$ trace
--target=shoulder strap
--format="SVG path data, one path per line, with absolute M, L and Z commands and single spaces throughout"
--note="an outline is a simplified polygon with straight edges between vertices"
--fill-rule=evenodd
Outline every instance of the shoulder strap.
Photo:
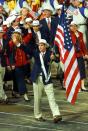
M 79 10 L 80 12 L 84 18 L 87 18 L 84 13 L 85 8 L 83 7 L 79 8 Z
M 23 2 L 26 0 L 19 0 L 20 9 L 21 8 L 23 7 Z

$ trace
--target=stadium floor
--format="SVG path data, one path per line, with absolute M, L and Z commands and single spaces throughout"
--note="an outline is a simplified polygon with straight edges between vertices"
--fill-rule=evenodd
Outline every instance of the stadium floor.
M 71 105 L 71 104 L 67 102 L 65 95 L 65 91 L 61 89 L 61 86 L 58 80 L 55 79 L 53 80 L 54 84 L 54 89 L 56 100 L 60 108 L 61 113 L 63 118 L 63 120 L 57 124 L 55 124 L 53 123 L 52 114 L 51 114 L 47 99 L 46 95 L 44 93 L 42 100 L 42 110 L 44 117 L 45 115 L 46 121 L 44 122 L 40 122 L 35 120 L 33 114 L 33 98 L 32 85 L 27 85 L 27 87 L 29 91 L 28 93 L 30 100 L 29 102 L 25 102 L 23 98 L 20 98 L 16 100 L 13 98 L 16 102 L 17 103 L 14 103 L 6 105 L 0 105 L 0 131 L 38 131 L 88 131 L 88 92 L 79 92 L 77 100 L 75 104 L 76 105 Z M 11 91 L 9 90 L 7 91 L 6 91 L 8 96 L 11 97 Z M 88 76 L 86 80 L 86 86 L 88 90 Z

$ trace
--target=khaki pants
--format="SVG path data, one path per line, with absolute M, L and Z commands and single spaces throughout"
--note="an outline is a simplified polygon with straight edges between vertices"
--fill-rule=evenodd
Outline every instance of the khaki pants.
M 37 82 L 35 83 L 33 83 L 34 97 L 34 114 L 35 118 L 39 118 L 43 115 L 42 114 L 40 107 L 41 99 L 43 91 L 44 90 L 47 96 L 49 103 L 49 105 L 53 115 L 53 117 L 57 115 L 60 115 L 60 112 L 58 106 L 55 101 L 54 93 L 53 88 L 53 84 L 50 84 L 44 85 L 42 81 L 42 77 L 40 76 L 39 75 Z
M 0 99 L 1 99 L 5 100 L 7 97 L 3 89 L 3 80 L 5 73 L 5 68 L 3 66 L 2 68 L 0 64 Z

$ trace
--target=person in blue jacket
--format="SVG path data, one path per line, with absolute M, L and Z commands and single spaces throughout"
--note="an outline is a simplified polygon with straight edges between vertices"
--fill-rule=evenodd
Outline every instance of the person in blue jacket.
M 45 39 L 40 39 L 38 47 L 38 50 L 36 50 L 30 53 L 30 50 L 26 48 L 26 46 L 22 44 L 20 47 L 21 48 L 27 53 L 31 56 L 33 56 L 35 61 L 34 64 L 33 68 L 31 72 L 31 79 L 33 83 L 34 97 L 34 116 L 36 120 L 43 121 L 45 120 L 42 115 L 42 113 L 40 109 L 40 105 L 42 96 L 43 89 L 44 90 L 47 96 L 49 103 L 49 105 L 53 115 L 53 119 L 54 123 L 58 123 L 57 122 L 62 120 L 62 117 L 59 110 L 58 106 L 55 101 L 54 93 L 53 88 L 53 84 L 51 78 L 50 67 L 51 63 L 54 59 L 54 55 L 53 54 L 50 50 L 51 49 L 47 49 L 48 45 L 49 46 Z

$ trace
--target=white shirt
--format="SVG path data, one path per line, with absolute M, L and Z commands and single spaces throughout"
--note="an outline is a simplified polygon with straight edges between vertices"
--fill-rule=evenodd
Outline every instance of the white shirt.
M 51 24 L 51 17 L 47 18 L 46 19 L 47 25 L 49 20 Z
M 46 52 L 47 51 L 43 52 L 40 52 L 43 57 L 44 57 L 44 56 Z

